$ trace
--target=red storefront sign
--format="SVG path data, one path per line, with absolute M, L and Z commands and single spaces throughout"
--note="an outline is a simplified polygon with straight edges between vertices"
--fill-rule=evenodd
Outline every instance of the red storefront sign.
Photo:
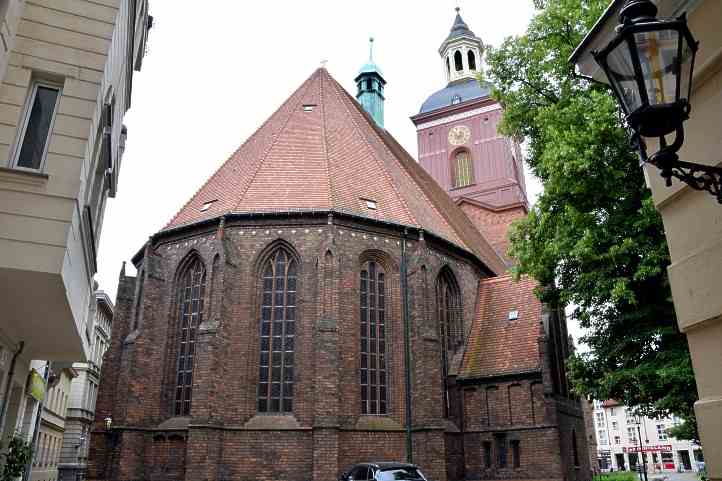
M 630 448 L 624 447 L 622 448 L 625 453 L 651 452 L 672 451 L 672 445 L 647 445 L 640 448 L 639 446 L 629 447 Z

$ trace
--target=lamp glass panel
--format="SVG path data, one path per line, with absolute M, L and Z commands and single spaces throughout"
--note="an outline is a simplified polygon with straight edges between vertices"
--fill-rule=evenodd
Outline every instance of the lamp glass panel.
M 645 86 L 648 95 L 649 105 L 668 104 L 677 101 L 678 60 L 679 31 L 672 29 L 665 29 L 656 31 L 640 32 L 634 34 L 634 42 L 637 48 Z
M 686 37 L 682 34 L 681 38 L 682 44 L 682 54 L 680 74 L 680 97 L 689 100 L 691 95 L 691 80 L 692 74 L 694 53 L 688 42 Z
M 612 50 L 609 53 L 606 60 L 607 66 L 607 74 L 610 81 L 615 85 L 620 97 L 621 104 L 626 114 L 630 114 L 641 106 L 641 101 L 637 82 L 631 56 L 627 42 L 622 41 Z

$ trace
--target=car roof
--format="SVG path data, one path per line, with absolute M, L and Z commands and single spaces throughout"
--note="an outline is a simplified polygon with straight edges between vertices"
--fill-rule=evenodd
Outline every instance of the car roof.
M 370 466 L 381 469 L 405 468 L 417 468 L 417 466 L 413 464 L 404 463 L 398 462 L 369 462 L 367 463 L 361 463 L 359 464 Z

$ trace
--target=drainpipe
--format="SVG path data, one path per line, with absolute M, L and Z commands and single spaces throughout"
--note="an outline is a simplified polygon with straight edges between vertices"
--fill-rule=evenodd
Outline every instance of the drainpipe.
M 411 361 L 410 336 L 410 321 L 407 270 L 406 241 L 408 230 L 404 228 L 404 233 L 402 239 L 401 255 L 400 278 L 400 283 L 403 307 L 402 313 L 404 328 L 404 346 L 405 368 L 405 395 L 406 417 L 406 459 L 407 463 L 413 463 L 412 426 Z
M 51 363 L 50 361 L 46 361 L 44 376 L 45 386 L 45 390 L 43 398 L 38 404 L 38 410 L 35 421 L 31 445 L 32 449 L 32 455 L 26 464 L 24 473 L 22 479 L 24 481 L 28 481 L 30 478 L 33 461 L 36 452 L 39 435 L 39 429 L 44 407 L 44 401 L 47 396 L 48 390 L 48 383 Z
M 25 343 L 24 341 L 20 341 L 17 349 L 12 358 L 5 387 L 5 393 L 2 406 L 0 409 L 0 438 L 2 437 L 10 395 L 10 391 L 14 374 L 14 371 L 17 359 L 24 349 Z

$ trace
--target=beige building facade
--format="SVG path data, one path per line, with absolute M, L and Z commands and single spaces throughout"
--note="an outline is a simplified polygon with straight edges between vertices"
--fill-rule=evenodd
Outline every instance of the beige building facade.
M 662 214 L 672 262 L 668 269 L 679 327 L 688 337 L 699 395 L 695 408 L 710 479 L 722 481 L 722 207 L 710 193 L 697 191 L 674 179 L 672 187 L 666 187 L 657 167 L 645 165 L 645 176 L 657 209 Z M 700 43 L 695 63 L 690 119 L 685 122 L 685 142 L 679 153 L 680 160 L 715 166 L 722 166 L 722 29 L 722 2 L 718 0 L 657 0 L 658 17 L 673 17 L 686 13 L 690 30 Z M 602 80 L 604 76 L 591 55 L 591 50 L 598 50 L 612 39 L 623 0 L 615 0 L 573 57 L 580 73 Z M 650 143 L 648 151 L 653 152 L 658 148 Z
M 0 5 L 0 293 L 0 433 L 3 447 L 17 432 L 31 439 L 32 418 L 37 415 L 39 400 L 27 392 L 31 359 L 43 359 L 55 362 L 86 361 L 93 353 L 93 321 L 96 302 L 94 280 L 106 198 L 115 196 L 127 132 L 122 119 L 130 104 L 133 73 L 140 68 L 151 23 L 146 0 L 1 0 Z M 31 377 L 38 383 L 43 379 L 36 371 Z

